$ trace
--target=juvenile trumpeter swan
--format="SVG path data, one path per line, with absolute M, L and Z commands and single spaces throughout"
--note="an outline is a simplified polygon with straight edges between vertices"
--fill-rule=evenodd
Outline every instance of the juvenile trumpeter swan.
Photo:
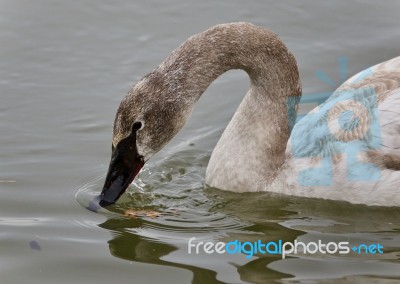
M 112 143 L 112 156 L 104 187 L 100 197 L 100 204 L 104 206 L 115 203 L 133 180 L 145 163 L 177 134 L 188 119 L 196 102 L 211 83 L 222 74 L 231 69 L 242 69 L 249 75 L 251 86 L 222 135 L 213 152 L 206 171 L 206 184 L 225 190 L 240 192 L 247 191 L 272 191 L 290 195 L 331 199 L 374 205 L 395 206 L 400 204 L 400 57 L 379 64 L 350 78 L 324 103 L 309 113 L 296 124 L 296 110 L 301 94 L 301 87 L 297 65 L 294 57 L 274 32 L 248 23 L 231 23 L 218 25 L 191 37 L 167 57 L 154 71 L 142 78 L 122 101 L 118 109 L 114 123 Z

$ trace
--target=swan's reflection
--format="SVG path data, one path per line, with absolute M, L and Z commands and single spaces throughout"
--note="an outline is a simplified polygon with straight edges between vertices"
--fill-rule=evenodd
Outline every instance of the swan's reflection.
M 325 277 L 339 279 L 350 275 L 387 274 L 388 269 L 399 266 L 397 255 L 400 253 L 400 209 L 396 208 L 359 206 L 341 202 L 275 196 L 270 194 L 237 194 L 209 189 L 204 192 L 210 201 L 209 212 L 222 214 L 227 218 L 233 218 L 240 221 L 242 226 L 227 227 L 218 229 L 211 223 L 204 223 L 202 229 L 193 229 L 185 223 L 185 227 L 172 226 L 169 219 L 134 218 L 116 217 L 108 220 L 99 226 L 113 232 L 113 237 L 109 242 L 110 251 L 114 256 L 124 259 L 139 262 L 176 267 L 189 270 L 193 273 L 193 283 L 264 283 L 274 279 L 305 277 L 316 278 L 315 271 L 321 265 L 325 269 L 332 264 L 332 274 L 326 273 Z M 384 255 L 351 255 L 347 256 L 299 255 L 282 260 L 280 255 L 259 255 L 247 260 L 244 255 L 212 254 L 189 255 L 187 249 L 187 240 L 193 236 L 200 240 L 207 240 L 228 242 L 233 240 L 246 241 L 260 241 L 264 242 L 282 240 L 292 242 L 297 239 L 303 241 L 314 241 L 316 237 L 327 241 L 340 240 L 350 240 L 354 242 L 380 242 L 385 246 Z M 186 218 L 186 222 L 193 222 L 193 226 L 198 226 L 197 220 Z M 336 264 L 340 263 L 341 271 L 333 271 Z M 371 260 L 378 261 L 380 265 L 370 266 Z M 305 265 L 312 260 L 313 267 Z M 180 222 L 185 219 L 185 214 L 182 214 Z M 299 269 L 304 265 L 305 269 Z
M 277 279 L 285 277 L 291 277 L 291 275 L 278 272 L 268 268 L 267 265 L 272 262 L 280 259 L 280 256 L 268 257 L 261 257 L 248 261 L 242 254 L 241 258 L 246 262 L 241 265 L 229 262 L 229 255 L 223 260 L 227 261 L 219 266 L 215 266 L 214 270 L 200 267 L 195 265 L 183 264 L 192 262 L 187 258 L 207 257 L 212 258 L 214 256 L 200 255 L 186 256 L 186 259 L 176 259 L 173 261 L 164 260 L 166 256 L 171 255 L 177 251 L 176 255 L 187 254 L 187 250 L 174 245 L 173 243 L 164 243 L 154 240 L 145 238 L 130 231 L 135 222 L 131 222 L 119 219 L 110 219 L 99 226 L 114 231 L 113 238 L 108 242 L 111 254 L 116 257 L 132 261 L 162 265 L 181 268 L 189 270 L 193 273 L 193 283 L 226 283 L 219 280 L 225 277 L 220 275 L 217 280 L 217 275 L 221 266 L 224 271 L 226 265 L 231 266 L 236 271 L 237 275 L 230 275 L 229 279 L 236 278 L 239 280 L 251 283 L 265 283 L 265 279 Z M 207 262 L 206 258 L 201 262 Z M 117 222 L 120 227 L 116 226 Z M 136 221 L 136 225 L 140 223 Z
M 109 230 L 113 233 L 113 238 L 108 242 L 111 254 L 120 258 L 132 261 L 182 268 L 191 271 L 193 275 L 193 283 L 264 283 L 269 279 L 289 278 L 294 276 L 284 273 L 278 272 L 267 267 L 269 264 L 280 259 L 280 255 L 262 255 L 246 259 L 245 255 L 213 254 L 188 254 L 187 243 L 190 237 L 194 236 L 199 239 L 228 242 L 235 239 L 242 241 L 254 241 L 259 239 L 265 242 L 281 239 L 292 241 L 303 232 L 286 228 L 278 224 L 277 220 L 292 213 L 281 208 L 289 205 L 285 199 L 274 198 L 268 206 L 263 206 L 258 198 L 247 199 L 246 203 L 253 201 L 258 206 L 248 207 L 255 210 L 245 210 L 239 205 L 244 203 L 243 199 L 244 195 L 227 193 L 209 208 L 210 212 L 222 213 L 228 218 L 245 218 L 241 220 L 244 226 L 235 226 L 218 229 L 214 227 L 207 231 L 207 226 L 212 228 L 212 224 L 203 224 L 203 230 L 194 230 L 189 227 L 167 227 L 161 219 L 116 217 L 108 220 L 99 226 Z M 208 190 L 207 196 L 215 202 L 215 190 Z M 196 220 L 185 220 L 194 224 Z M 180 216 L 182 221 L 186 216 Z
M 205 269 L 199 267 L 163 260 L 163 257 L 177 250 L 178 248 L 172 244 L 165 243 L 142 237 L 130 230 L 140 229 L 143 222 L 141 219 L 134 220 L 113 218 L 108 220 L 100 225 L 100 227 L 113 231 L 113 238 L 108 242 L 110 251 L 112 255 L 123 259 L 137 262 L 168 266 L 186 269 L 191 271 L 193 274 L 193 283 L 224 283 L 216 280 L 216 272 L 211 270 Z

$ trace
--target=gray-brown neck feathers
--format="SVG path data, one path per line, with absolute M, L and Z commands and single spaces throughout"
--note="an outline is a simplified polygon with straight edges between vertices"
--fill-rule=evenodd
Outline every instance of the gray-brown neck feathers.
M 247 23 L 233 23 L 218 25 L 204 32 L 191 37 L 177 49 L 169 55 L 167 59 L 154 70 L 152 76 L 162 78 L 170 93 L 183 92 L 188 96 L 197 100 L 205 90 L 218 76 L 231 69 L 242 69 L 248 73 L 253 87 L 258 88 L 266 96 L 270 96 L 269 100 L 274 100 L 278 97 L 294 96 L 299 95 L 300 87 L 296 62 L 293 56 L 281 41 L 276 34 L 266 29 Z
M 155 71 L 163 76 L 168 84 L 168 93 L 183 95 L 188 105 L 193 105 L 209 85 L 221 74 L 231 69 L 241 69 L 247 72 L 251 81 L 251 87 L 219 141 L 214 150 L 207 169 L 206 181 L 209 185 L 223 189 L 238 191 L 259 191 L 266 187 L 274 178 L 280 166 L 284 163 L 285 157 L 284 153 L 296 115 L 295 107 L 301 95 L 301 89 L 296 61 L 293 56 L 275 34 L 265 29 L 246 23 L 229 24 L 219 25 L 190 38 L 167 58 Z
M 134 87 L 121 108 L 132 108 L 138 101 L 147 100 L 147 104 L 140 107 L 148 113 L 154 112 L 154 116 L 147 119 L 144 130 L 150 125 L 149 121 L 163 125 L 161 120 L 169 119 L 173 122 L 165 135 L 159 129 L 157 133 L 147 135 L 147 137 L 164 136 L 169 140 L 183 125 L 190 115 L 193 105 L 212 82 L 223 73 L 232 69 L 242 69 L 249 75 L 251 82 L 250 89 L 222 136 L 213 153 L 206 174 L 207 183 L 218 188 L 239 191 L 258 191 L 272 181 L 285 158 L 284 153 L 296 115 L 295 109 L 301 94 L 301 89 L 296 61 L 291 53 L 276 35 L 270 31 L 248 23 L 233 23 L 218 25 L 191 37 L 179 47 L 161 64 Z M 159 104 L 170 105 L 175 109 L 161 118 L 157 118 L 156 110 L 150 109 Z M 152 147 L 156 151 L 168 141 L 161 141 L 155 146 L 137 145 L 145 152 L 151 153 Z M 153 139 L 142 138 L 138 135 L 140 145 L 144 141 L 149 141 Z M 136 95 L 140 93 L 151 94 L 151 97 Z M 169 112 L 164 108 L 162 113 Z

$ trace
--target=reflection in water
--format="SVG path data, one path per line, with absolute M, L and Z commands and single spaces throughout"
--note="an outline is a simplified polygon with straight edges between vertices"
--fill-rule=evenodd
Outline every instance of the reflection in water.
M 163 260 L 162 258 L 178 249 L 173 245 L 158 241 L 145 238 L 128 231 L 131 229 L 140 229 L 143 221 L 135 220 L 136 221 L 113 218 L 99 225 L 101 227 L 109 230 L 113 232 L 113 238 L 108 242 L 111 254 L 117 257 L 124 259 L 138 262 L 155 264 L 181 268 L 189 270 L 193 273 L 193 283 L 224 283 L 216 280 L 216 272 L 211 270 L 183 264 Z
M 116 257 L 134 261 L 177 267 L 189 270 L 193 273 L 194 283 L 218 283 L 225 280 L 226 265 L 231 266 L 237 280 L 252 283 L 264 283 L 269 279 L 278 279 L 309 275 L 314 270 L 323 270 L 324 274 L 313 273 L 322 278 L 339 278 L 349 275 L 363 274 L 386 275 L 395 268 L 399 268 L 397 264 L 388 261 L 395 260 L 399 253 L 397 245 L 400 240 L 398 229 L 400 225 L 400 211 L 393 208 L 372 208 L 328 201 L 280 197 L 267 194 L 238 194 L 221 192 L 217 190 L 210 189 L 203 191 L 209 202 L 209 214 L 224 214 L 226 225 L 221 227 L 214 226 L 212 219 L 203 224 L 204 230 L 200 230 L 198 220 L 192 216 L 188 217 L 183 211 L 178 215 L 154 219 L 148 218 L 138 218 L 134 219 L 119 217 L 110 218 L 100 226 L 113 232 L 113 239 L 109 241 L 110 251 Z M 356 243 L 382 243 L 385 248 L 385 255 L 357 255 L 345 256 L 307 255 L 281 260 L 280 255 L 258 255 L 248 260 L 242 255 L 237 259 L 227 254 L 215 261 L 215 255 L 188 255 L 187 250 L 187 239 L 195 235 L 198 239 L 229 242 L 233 240 L 246 241 L 261 241 L 265 242 L 282 240 L 287 241 L 313 241 L 320 239 L 327 242 L 347 240 Z M 323 268 L 333 266 L 340 267 L 340 273 Z M 379 265 L 369 265 L 368 260 L 380 260 Z M 178 225 L 185 219 L 184 228 Z M 208 258 L 199 263 L 198 258 Z M 193 230 L 187 224 L 193 222 Z M 381 220 L 388 220 L 385 224 Z M 377 234 L 382 229 L 386 230 Z M 207 266 L 208 261 L 212 264 Z
M 264 283 L 268 279 L 274 279 L 291 276 L 268 268 L 267 264 L 280 259 L 280 256 L 266 256 L 254 257 L 249 261 L 242 254 L 240 257 L 242 264 L 230 263 L 229 255 L 224 255 L 224 259 L 209 269 L 207 263 L 203 268 L 196 258 L 208 258 L 212 261 L 213 255 L 188 255 L 187 250 L 187 240 L 192 236 L 200 237 L 206 235 L 207 240 L 222 241 L 226 242 L 236 239 L 244 241 L 248 241 L 260 239 L 264 241 L 272 240 L 264 234 L 268 231 L 270 235 L 282 228 L 280 225 L 263 220 L 263 224 L 252 224 L 245 222 L 247 226 L 238 231 L 237 226 L 217 228 L 211 223 L 202 224 L 205 228 L 203 232 L 197 229 L 193 231 L 186 224 L 192 222 L 195 226 L 198 221 L 185 218 L 183 213 L 180 220 L 175 218 L 174 222 L 178 223 L 185 219 L 185 227 L 167 227 L 161 219 L 152 220 L 137 218 L 133 219 L 121 217 L 112 218 L 98 226 L 113 231 L 113 238 L 108 242 L 111 254 L 117 257 L 128 260 L 182 268 L 189 270 L 193 273 L 193 283 L 225 283 L 220 281 L 224 276 L 218 274 L 220 269 L 224 271 L 224 266 L 229 265 L 236 274 L 229 277 L 252 283 Z M 286 240 L 293 240 L 296 236 L 291 229 L 292 237 L 287 229 Z M 184 258 L 168 257 L 172 253 L 180 250 L 178 254 Z M 236 200 L 226 200 L 229 205 Z M 207 236 L 206 228 L 210 229 Z M 171 261 L 164 260 L 167 258 L 171 259 Z
M 371 207 L 324 200 L 282 196 L 271 193 L 233 193 L 205 187 L 202 183 L 207 156 L 182 153 L 167 157 L 156 164 L 149 165 L 140 175 L 141 179 L 134 183 L 119 203 L 101 211 L 110 218 L 99 226 L 112 232 L 113 237 L 109 242 L 110 253 L 116 257 L 132 261 L 181 268 L 193 272 L 193 283 L 264 283 L 271 279 L 320 279 L 331 278 L 337 280 L 356 275 L 375 275 L 397 277 L 395 273 L 400 267 L 396 262 L 400 251 L 398 245 L 400 241 L 400 209 L 392 208 Z M 256 255 L 248 260 L 245 255 L 215 254 L 189 254 L 187 243 L 192 236 L 199 241 L 228 242 L 233 240 L 254 242 L 260 240 L 264 243 L 272 241 L 294 242 L 294 240 L 308 242 L 321 240 L 326 243 L 333 241 L 348 241 L 352 244 L 367 243 L 380 243 L 385 247 L 383 255 L 356 255 L 292 254 L 282 261 L 280 255 Z M 96 194 L 102 180 L 97 180 L 84 186 L 77 194 L 77 199 L 85 206 Z M 157 211 L 160 215 L 145 215 L 129 217 L 123 215 L 126 210 L 150 212 Z M 379 261 L 379 265 L 371 266 L 370 261 Z M 328 267 L 341 267 L 331 271 Z M 317 274 L 317 269 L 325 272 Z

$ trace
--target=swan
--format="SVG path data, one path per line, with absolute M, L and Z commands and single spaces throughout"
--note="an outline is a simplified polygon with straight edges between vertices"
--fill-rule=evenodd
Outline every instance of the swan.
M 190 116 L 194 105 L 210 84 L 223 73 L 232 69 L 242 69 L 249 75 L 251 86 L 215 147 L 206 170 L 206 182 L 209 186 L 237 192 L 252 191 L 269 191 L 296 196 L 337 200 L 370 205 L 400 206 L 400 56 L 367 69 L 352 77 L 338 88 L 327 101 L 317 107 L 296 123 L 296 111 L 301 95 L 301 86 L 296 60 L 277 35 L 267 29 L 248 23 L 241 22 L 217 25 L 189 38 L 166 58 L 160 65 L 134 85 L 119 105 L 113 126 L 112 145 L 112 156 L 102 192 L 99 197 L 101 207 L 115 203 L 149 159 L 169 142 L 181 129 Z

